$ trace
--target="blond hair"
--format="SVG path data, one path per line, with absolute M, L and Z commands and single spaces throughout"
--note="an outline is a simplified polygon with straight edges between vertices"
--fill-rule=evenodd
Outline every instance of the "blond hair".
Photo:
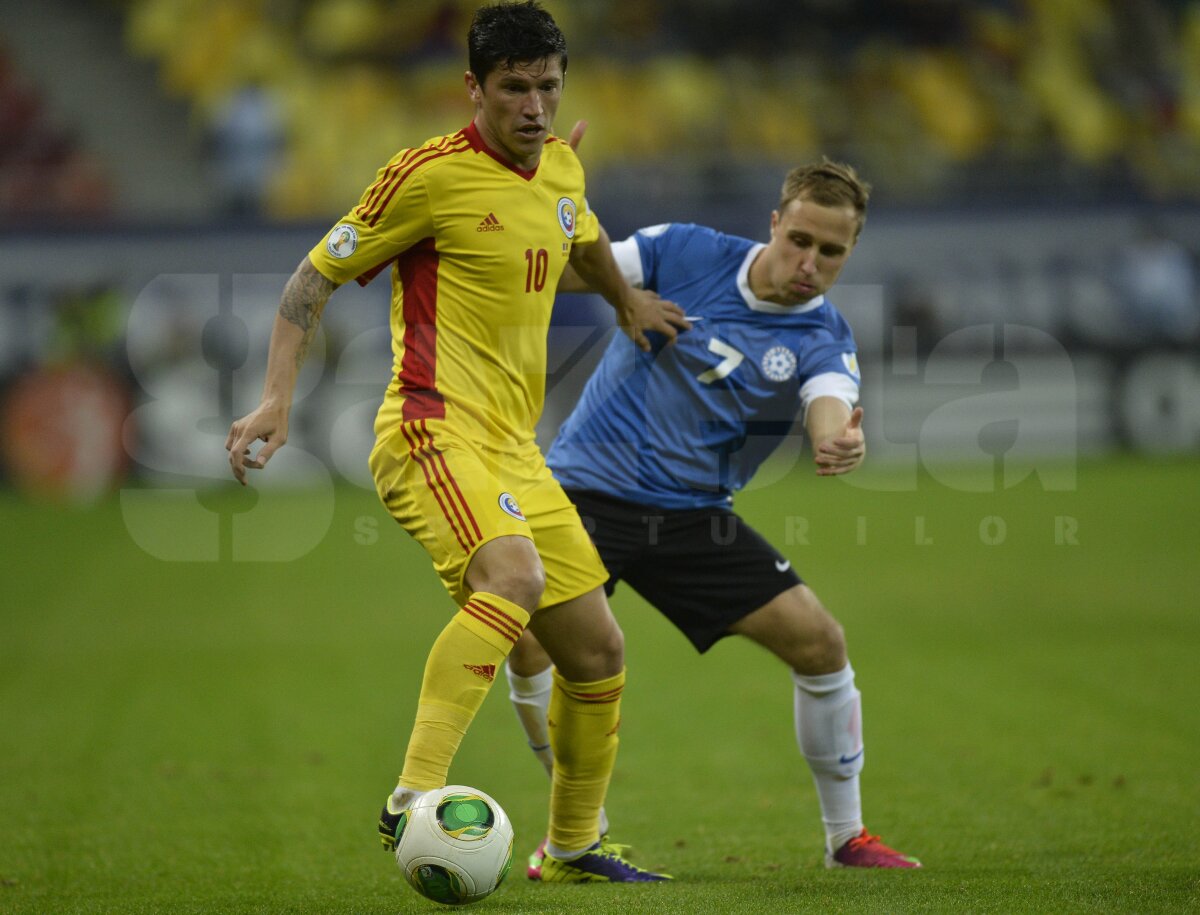
M 792 200 L 809 200 L 821 206 L 851 206 L 857 215 L 856 240 L 865 223 L 871 185 L 860 178 L 853 167 L 847 164 L 832 161 L 826 158 L 820 163 L 796 167 L 787 173 L 783 183 L 778 209 L 781 213 Z

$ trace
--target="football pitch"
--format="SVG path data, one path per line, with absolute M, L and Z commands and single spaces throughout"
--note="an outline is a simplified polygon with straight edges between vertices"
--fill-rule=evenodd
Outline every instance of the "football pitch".
M 673 884 L 643 886 L 542 886 L 523 879 L 523 862 L 544 832 L 548 781 L 525 746 L 500 678 L 453 764 L 451 780 L 487 790 L 505 806 L 518 832 L 513 873 L 495 894 L 472 909 L 503 913 L 1176 912 L 1200 909 L 1200 674 L 1200 462 L 1123 458 L 1081 463 L 1073 487 L 1048 492 L 1034 480 L 982 493 L 939 477 L 889 483 L 888 470 L 864 470 L 863 485 L 814 478 L 802 467 L 740 497 L 739 511 L 782 549 L 844 625 L 863 698 L 867 754 L 863 791 L 867 827 L 926 865 L 915 873 L 826 871 L 814 790 L 793 738 L 790 679 L 780 664 L 756 647 L 727 639 L 703 657 L 625 587 L 612 602 L 626 633 L 629 674 L 619 759 L 608 803 L 615 840 L 634 846 L 633 861 L 675 875 Z M 0 912 L 392 913 L 440 910 L 411 891 L 377 841 L 374 817 L 397 775 L 428 646 L 453 609 L 419 549 L 386 518 L 373 493 L 346 486 L 330 494 L 286 493 L 272 503 L 282 521 L 332 510 L 327 530 L 311 550 L 289 562 L 235 561 L 229 537 L 256 497 L 231 485 L 201 499 L 219 543 L 216 561 L 164 561 L 134 545 L 117 497 L 87 509 L 50 508 L 0 493 L 0 539 L 5 565 L 0 639 Z M 195 536 L 195 505 L 162 523 L 163 536 Z

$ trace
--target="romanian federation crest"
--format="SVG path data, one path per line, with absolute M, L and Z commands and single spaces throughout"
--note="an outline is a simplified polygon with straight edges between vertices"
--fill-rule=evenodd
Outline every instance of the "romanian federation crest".
M 561 228 L 568 239 L 574 238 L 576 224 L 576 206 L 573 200 L 567 196 L 559 199 L 557 206 L 557 216 Z
M 526 519 L 519 507 L 514 497 L 509 492 L 502 492 L 499 497 L 499 505 L 502 510 L 511 516 L 520 520 L 525 521 Z
M 761 366 L 764 373 L 770 380 L 778 382 L 787 381 L 795 375 L 798 363 L 795 354 L 785 346 L 774 346 L 767 350 L 762 359 Z

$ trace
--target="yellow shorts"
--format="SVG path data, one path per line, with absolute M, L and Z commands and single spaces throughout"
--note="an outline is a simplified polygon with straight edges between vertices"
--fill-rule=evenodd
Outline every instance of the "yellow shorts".
M 545 568 L 546 586 L 539 608 L 565 602 L 603 584 L 609 576 L 575 509 L 552 475 L 535 443 L 519 455 L 496 452 L 468 441 L 442 420 L 421 420 L 402 423 L 378 438 L 370 457 L 370 466 L 380 497 L 391 515 L 427 550 L 446 589 L 460 606 L 471 596 L 463 577 L 472 558 L 481 545 L 500 536 L 522 536 L 532 539 Z

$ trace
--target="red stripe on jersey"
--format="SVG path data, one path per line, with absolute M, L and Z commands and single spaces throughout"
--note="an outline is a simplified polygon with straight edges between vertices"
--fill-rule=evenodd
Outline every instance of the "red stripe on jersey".
M 445 403 L 437 387 L 436 365 L 437 357 L 437 292 L 439 259 L 434 238 L 426 238 L 411 247 L 397 259 L 402 299 L 402 313 L 405 326 L 403 337 L 404 350 L 398 375 L 400 392 L 404 397 L 402 419 L 407 422 L 427 418 L 441 419 L 445 417 Z
M 436 159 L 464 151 L 470 148 L 470 144 L 463 138 L 460 143 L 457 136 L 455 140 L 457 144 L 440 150 L 436 147 L 427 148 L 428 153 L 412 161 L 403 172 L 399 173 L 391 183 L 386 195 L 373 211 L 369 219 L 364 214 L 363 218 L 367 225 L 373 227 L 383 214 L 395 193 L 413 171 L 425 164 Z
M 462 607 L 463 611 L 481 623 L 491 628 L 500 634 L 506 639 L 515 644 L 518 639 L 509 632 L 499 626 L 494 622 L 478 607 L 474 601 L 470 601 Z
M 461 132 L 453 136 L 443 137 L 436 143 L 408 150 L 394 163 L 388 166 L 384 172 L 368 190 L 370 196 L 355 211 L 360 217 L 365 219 L 367 214 L 371 212 L 382 196 L 392 184 L 399 172 L 412 163 L 417 157 L 430 152 L 445 149 L 449 143 L 457 141 L 461 137 Z
M 395 258 L 389 257 L 388 259 L 373 267 L 356 277 L 356 282 L 361 286 L 366 286 L 381 272 L 389 266 Z
M 384 173 L 368 190 L 369 198 L 353 212 L 364 220 L 382 194 L 386 192 L 397 172 L 413 161 L 415 157 L 427 152 L 445 148 L 448 143 L 459 136 L 451 137 L 444 137 L 437 144 L 408 151 L 395 163 L 387 168 Z M 358 284 L 365 287 L 397 258 L 389 256 L 386 260 L 365 271 L 354 279 Z M 377 221 L 379 214 L 377 214 L 371 224 Z
M 386 168 L 383 173 L 368 190 L 369 197 L 354 211 L 361 219 L 369 211 L 398 171 L 411 161 L 414 157 L 422 152 L 422 148 L 406 150 L 399 160 Z
M 468 502 L 463 495 L 441 451 L 434 448 L 433 452 L 434 460 L 439 462 L 462 507 L 473 530 L 475 540 L 482 539 L 482 534 Z M 432 438 L 426 427 L 425 420 L 422 419 L 420 425 L 423 432 Z M 471 529 L 466 533 L 470 537 Z
M 524 628 L 518 621 L 495 606 L 476 597 L 472 597 L 471 603 L 478 607 L 482 611 L 487 612 L 497 623 L 510 631 L 514 640 L 519 637 Z
M 474 546 L 482 537 L 479 527 L 463 494 L 440 449 L 436 447 L 433 437 L 427 428 L 424 419 L 418 424 L 411 426 L 414 436 L 425 444 L 428 460 L 434 476 L 445 495 L 459 523 L 469 547 Z
M 430 467 L 420 453 L 423 445 L 414 440 L 410 433 L 410 428 L 402 424 L 401 431 L 409 445 L 410 455 L 422 469 L 428 487 L 432 493 L 460 545 L 465 553 L 469 553 L 474 542 L 468 543 L 460 529 L 462 521 L 460 516 L 456 522 L 443 497 L 444 484 L 439 480 L 435 480 L 436 468 L 432 475 Z M 458 516 L 457 508 L 451 503 L 454 516 Z M 450 500 L 450 494 L 446 490 L 445 495 L 446 499 Z

